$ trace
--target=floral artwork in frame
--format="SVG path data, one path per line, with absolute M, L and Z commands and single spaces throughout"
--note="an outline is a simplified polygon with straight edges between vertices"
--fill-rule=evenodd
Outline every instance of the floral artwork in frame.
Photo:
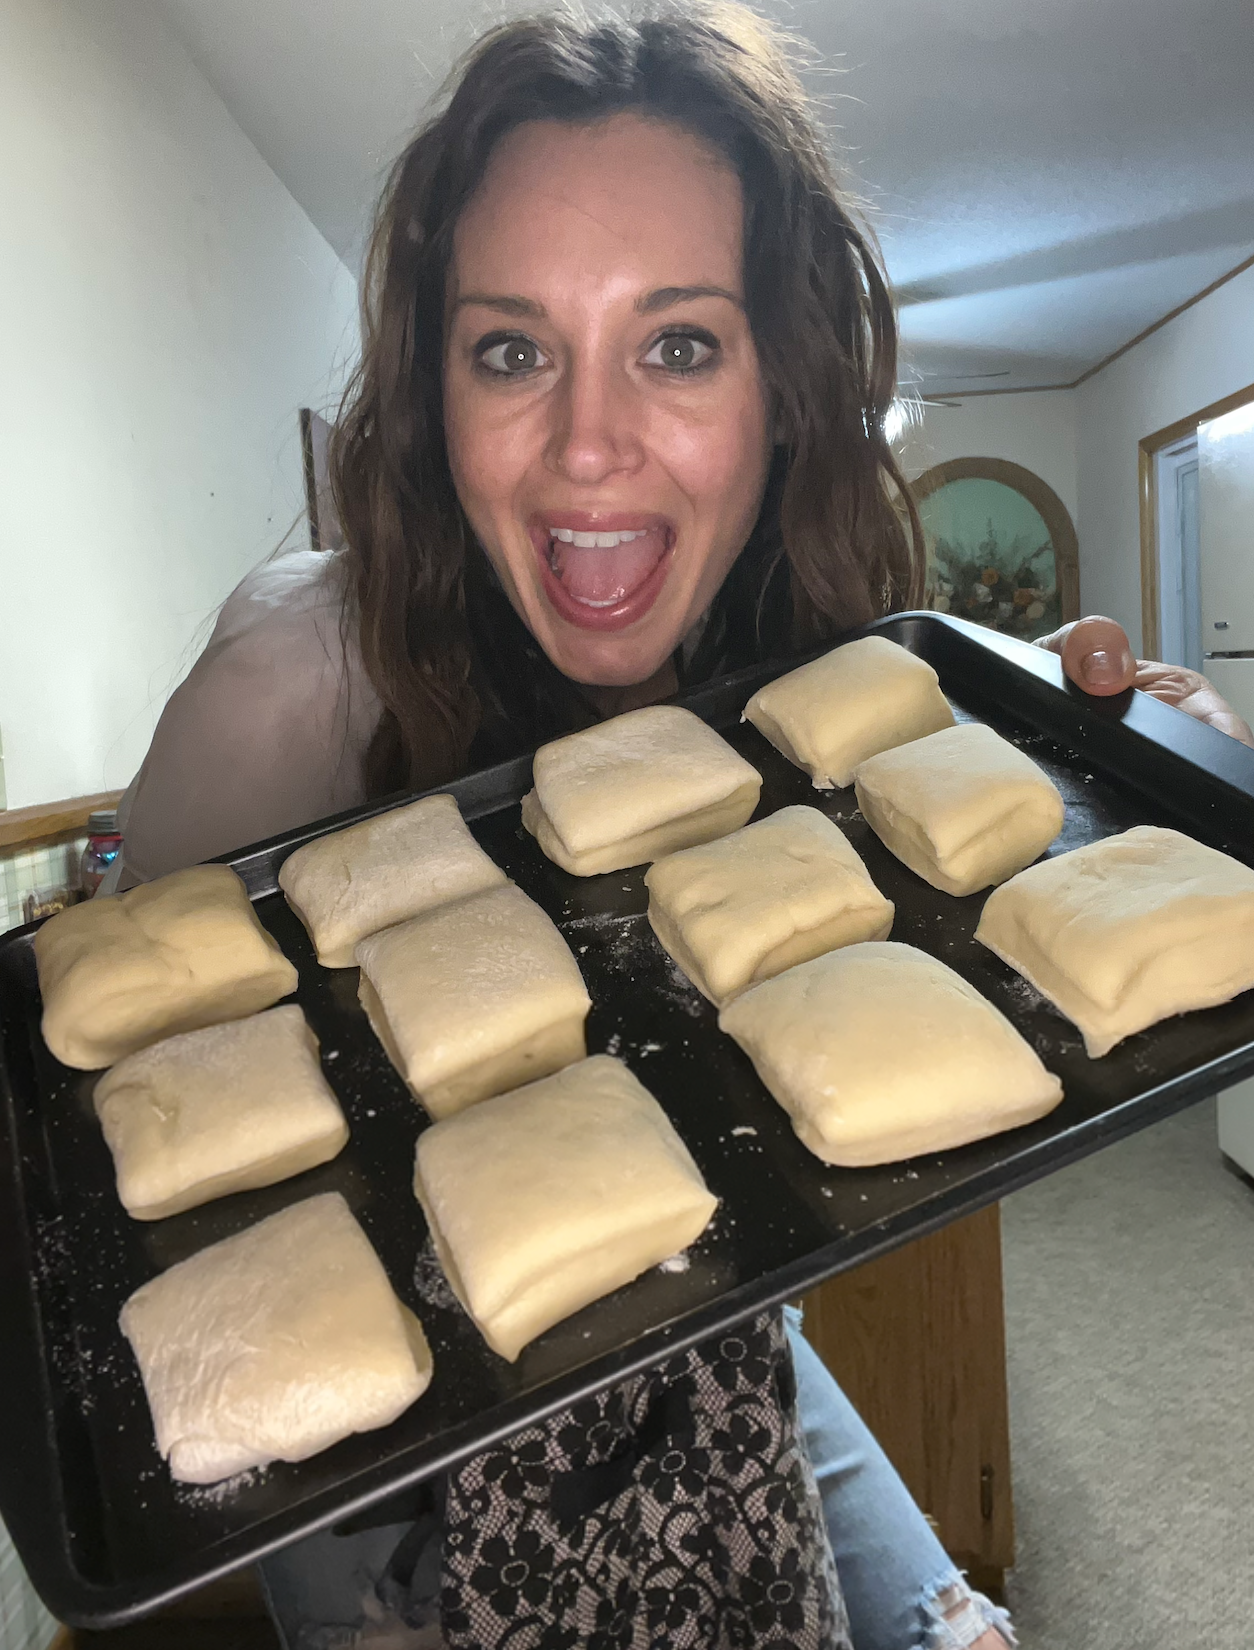
M 928 606 L 1030 641 L 1079 616 L 1078 546 L 1074 527 L 1064 504 L 1043 479 L 1020 465 L 997 459 L 963 458 L 935 466 L 911 483 L 925 531 L 928 551 Z

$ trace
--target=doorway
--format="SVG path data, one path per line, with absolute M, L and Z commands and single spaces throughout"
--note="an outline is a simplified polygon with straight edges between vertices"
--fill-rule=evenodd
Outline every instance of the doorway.
M 1201 589 L 1198 433 L 1200 426 L 1243 408 L 1254 406 L 1254 385 L 1250 385 L 1139 441 L 1142 619 L 1142 652 L 1146 657 L 1201 670 L 1210 663 L 1211 648 L 1204 644 L 1203 594 Z
M 1157 526 L 1159 637 L 1158 657 L 1164 662 L 1202 670 L 1202 652 L 1198 518 L 1198 440 L 1195 432 L 1159 450 L 1155 457 L 1155 495 Z

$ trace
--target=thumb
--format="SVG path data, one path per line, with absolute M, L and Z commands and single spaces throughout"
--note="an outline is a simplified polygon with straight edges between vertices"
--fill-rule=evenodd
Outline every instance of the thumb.
M 1137 667 L 1126 632 L 1115 620 L 1100 616 L 1091 616 L 1072 622 L 1040 641 L 1039 645 L 1059 654 L 1066 676 L 1084 691 L 1097 696 L 1111 696 L 1133 686 Z

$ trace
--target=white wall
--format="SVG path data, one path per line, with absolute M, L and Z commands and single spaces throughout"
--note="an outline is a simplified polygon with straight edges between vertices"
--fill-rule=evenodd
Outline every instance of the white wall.
M 1075 521 L 1077 505 L 1077 459 L 1074 391 L 1051 391 L 969 397 L 954 407 L 942 405 L 925 407 L 922 422 L 911 429 L 898 446 L 907 477 L 913 478 L 934 465 L 960 457 L 991 457 L 1018 463 L 1043 478 L 1062 500 Z
M 329 405 L 357 342 L 354 280 L 247 139 L 155 11 L 142 0 L 109 0 L 107 7 L 66 0 L 0 0 L 0 382 L 0 717 L 9 807 L 125 785 L 139 764 L 163 702 L 193 657 L 207 618 L 246 570 L 275 547 L 302 505 L 297 408 Z
M 1136 644 L 1140 636 L 1141 609 L 1138 480 L 1138 444 L 1142 438 L 1254 383 L 1254 271 L 1251 267 L 1166 325 L 1074 392 L 1077 402 L 1079 510 L 1083 599 L 1087 610 L 1109 613 L 1124 625 Z

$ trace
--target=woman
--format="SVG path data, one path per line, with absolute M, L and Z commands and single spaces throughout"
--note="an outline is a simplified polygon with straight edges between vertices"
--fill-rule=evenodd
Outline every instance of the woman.
M 123 809 L 127 879 L 145 878 L 392 791 L 423 788 L 714 675 L 818 641 L 921 598 L 919 524 L 883 433 L 897 366 L 891 303 L 873 251 L 842 202 L 804 97 L 774 37 L 749 13 L 727 8 L 587 27 L 554 16 L 513 23 L 486 36 L 467 61 L 446 108 L 401 155 L 380 209 L 365 280 L 363 357 L 336 431 L 333 487 L 349 549 L 338 557 L 284 556 L 255 573 L 226 604 L 209 647 L 170 702 Z M 415 1528 L 281 1555 L 267 1573 L 293 1643 L 370 1642 L 380 1565 L 395 1546 L 382 1589 L 420 1641 L 462 1644 L 846 1644 L 841 1587 L 857 1650 L 1001 1646 L 1013 1640 L 1005 1616 L 968 1589 L 795 1326 L 791 1336 L 808 1456 L 796 1445 L 791 1366 L 774 1318 L 746 1326 L 733 1379 L 725 1339 L 606 1396 L 595 1417 L 567 1414 L 454 1474 Z M 660 1501 L 644 1439 L 679 1394 L 691 1500 L 682 1543 L 648 1522 Z M 753 1521 L 744 1488 L 711 1445 L 729 1378 L 750 1406 L 771 1519 Z M 1127 685 L 1126 638 L 1106 620 L 1059 640 L 1070 675 L 1097 692 Z M 554 1482 L 639 1456 L 631 1482 L 560 1530 L 549 1516 Z M 362 1570 L 346 1607 L 315 1592 L 345 1555 Z M 811 1462 L 817 1470 L 840 1586 L 815 1521 Z M 598 1427 L 615 1432 L 608 1455 L 588 1443 Z

